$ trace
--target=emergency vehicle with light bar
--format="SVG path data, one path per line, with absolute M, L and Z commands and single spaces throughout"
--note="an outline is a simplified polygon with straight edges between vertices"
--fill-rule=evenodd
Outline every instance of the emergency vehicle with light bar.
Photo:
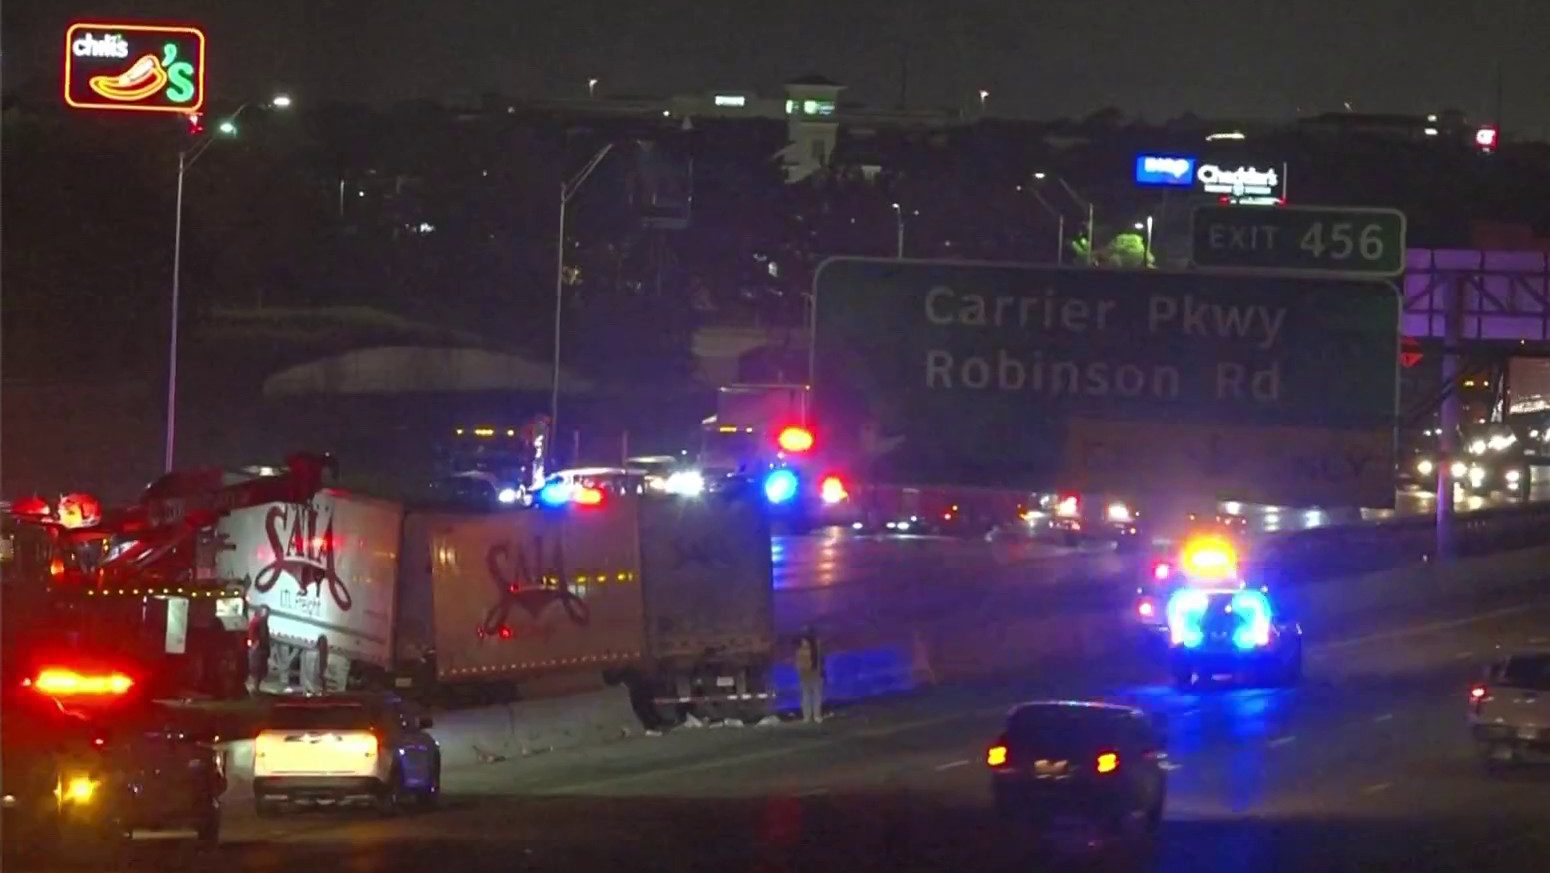
M 1141 595 L 1137 608 L 1143 619 L 1155 624 L 1159 610 L 1168 645 L 1170 668 L 1175 684 L 1183 690 L 1219 680 L 1260 682 L 1275 685 L 1293 685 L 1300 679 L 1302 667 L 1301 629 L 1272 598 L 1267 587 L 1252 585 L 1244 576 L 1234 542 L 1220 532 L 1195 535 L 1184 543 L 1177 564 L 1154 563 L 1160 596 Z

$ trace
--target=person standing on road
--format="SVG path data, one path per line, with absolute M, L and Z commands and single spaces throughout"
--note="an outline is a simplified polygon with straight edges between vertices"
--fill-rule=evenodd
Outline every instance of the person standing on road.
M 812 626 L 807 626 L 800 637 L 796 654 L 796 665 L 800 683 L 802 716 L 804 723 L 821 723 L 823 719 L 822 709 L 824 678 L 824 663 L 821 647 L 816 632 Z
M 255 695 L 259 693 L 261 685 L 268 673 L 272 644 L 269 623 L 269 608 L 264 604 L 255 609 L 249 621 L 247 635 L 248 677 L 248 689 L 250 694 Z

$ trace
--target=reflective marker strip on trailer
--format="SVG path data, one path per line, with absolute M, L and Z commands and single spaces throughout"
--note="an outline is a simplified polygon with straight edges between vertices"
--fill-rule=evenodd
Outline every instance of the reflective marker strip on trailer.
M 653 702 L 658 704 L 673 703 L 689 703 L 699 700 L 754 700 L 773 699 L 778 695 L 771 693 L 758 693 L 756 694 L 728 695 L 703 695 L 696 697 L 661 697 L 653 698 Z
M 541 668 L 622 660 L 631 660 L 639 657 L 639 652 L 604 655 L 591 655 L 565 659 L 556 659 L 538 662 L 530 662 L 448 669 L 441 674 L 446 677 L 485 674 L 516 670 Z

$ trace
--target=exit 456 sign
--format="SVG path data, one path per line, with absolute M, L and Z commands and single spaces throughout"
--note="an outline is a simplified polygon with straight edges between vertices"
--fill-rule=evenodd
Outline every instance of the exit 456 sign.
M 196 27 L 89 22 L 72 24 L 66 31 L 64 51 L 64 96 L 67 104 L 74 108 L 186 113 L 198 111 L 204 104 L 205 34 Z
M 1222 206 L 1199 206 L 1194 212 L 1192 232 L 1192 257 L 1197 267 L 1290 270 L 1374 276 L 1397 276 L 1404 270 L 1406 217 L 1392 209 L 1315 207 L 1261 208 Z

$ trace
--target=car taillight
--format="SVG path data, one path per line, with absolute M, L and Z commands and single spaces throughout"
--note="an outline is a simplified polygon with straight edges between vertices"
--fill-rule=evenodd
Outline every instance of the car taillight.
M 1119 768 L 1120 762 L 1117 752 L 1109 751 L 1098 753 L 1095 764 L 1095 769 L 1098 774 L 1108 774 L 1116 772 Z
M 848 499 L 849 495 L 842 479 L 835 475 L 829 475 L 822 480 L 820 486 L 820 498 L 826 504 L 836 504 Z
M 986 754 L 986 765 L 991 768 L 1001 768 L 1007 766 L 1009 762 L 1009 749 L 1003 736 L 988 747 Z
M 572 501 L 579 505 L 586 506 L 596 506 L 603 502 L 603 492 L 599 489 L 593 487 L 583 486 L 575 489 L 571 497 Z
M 1483 708 L 1484 703 L 1488 702 L 1491 698 L 1488 686 L 1481 684 L 1476 684 L 1471 687 L 1469 695 L 1473 711 L 1478 714 Z

